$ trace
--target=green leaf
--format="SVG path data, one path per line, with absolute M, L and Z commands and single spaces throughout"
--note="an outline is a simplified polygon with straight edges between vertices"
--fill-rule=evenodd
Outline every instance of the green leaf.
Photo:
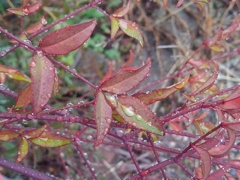
M 102 92 L 98 92 L 96 98 L 95 112 L 95 116 L 97 127 L 97 136 L 94 145 L 95 147 L 100 145 L 105 137 L 109 129 L 112 119 L 112 110 L 108 103 L 107 102 L 105 98 L 103 93 Z
M 18 150 L 18 156 L 16 161 L 19 162 L 20 162 L 25 158 L 28 153 L 29 147 L 27 140 L 23 137 Z
M 10 68 L 0 64 L 0 72 L 5 73 L 9 77 L 16 80 L 20 81 L 24 81 L 30 83 L 31 81 L 31 79 L 29 77 L 17 70 L 12 68 Z
M 9 8 L 6 10 L 14 14 L 22 16 L 23 16 L 27 14 L 23 12 L 23 8 Z
M 143 48 L 143 38 L 138 27 L 135 22 L 134 22 L 127 20 L 123 19 L 119 19 L 119 25 L 121 29 L 122 29 L 124 33 L 131 37 L 135 38 L 137 41 L 138 39 L 138 41 Z
M 123 119 L 126 122 L 139 129 L 145 130 L 145 131 L 156 134 L 160 135 L 164 135 L 163 129 L 156 116 L 148 107 L 139 100 L 133 97 L 124 95 L 116 97 L 116 96 L 109 94 L 106 93 L 105 96 L 108 101 L 108 102 L 117 112 Z
M 58 135 L 52 134 L 48 131 L 44 131 L 39 137 L 32 139 L 30 139 L 31 142 L 39 146 L 46 147 L 58 147 L 63 146 L 69 144 L 72 140 L 68 138 Z
M 30 63 L 30 68 L 32 83 L 31 82 L 31 87 L 33 99 L 33 112 L 36 113 L 40 112 L 45 105 L 46 105 L 50 98 L 53 92 L 55 79 L 55 67 L 47 57 L 40 55 L 35 55 Z
M 117 18 L 116 18 L 112 16 L 110 16 L 111 22 L 111 38 L 112 40 L 115 36 L 119 28 L 119 23 L 118 25 L 119 21 Z

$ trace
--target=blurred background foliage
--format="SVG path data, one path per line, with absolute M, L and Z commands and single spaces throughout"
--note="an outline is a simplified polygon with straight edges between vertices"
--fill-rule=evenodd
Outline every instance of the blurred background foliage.
M 139 0 L 134 0 L 129 12 L 125 18 L 136 22 L 143 33 L 145 44 L 144 48 L 141 49 L 140 45 L 133 39 L 128 37 L 121 32 L 118 32 L 116 38 L 112 40 L 110 38 L 110 20 L 98 11 L 91 8 L 58 25 L 30 41 L 36 47 L 41 38 L 48 33 L 64 27 L 68 25 L 73 25 L 91 19 L 97 19 L 98 25 L 91 38 L 79 49 L 63 56 L 54 56 L 54 58 L 73 69 L 91 82 L 97 85 L 106 73 L 110 61 L 113 65 L 114 69 L 118 69 L 127 59 L 129 54 L 129 50 L 133 50 L 135 57 L 134 66 L 139 66 L 150 56 L 153 63 L 150 77 L 141 84 L 145 85 L 150 82 L 156 81 L 169 75 L 174 73 L 187 58 L 204 40 L 215 35 L 219 27 L 224 28 L 228 27 L 239 14 L 240 4 L 238 0 L 233 6 L 229 6 L 229 0 L 212 0 L 202 13 L 195 4 L 187 1 L 180 9 L 175 9 L 176 1 L 169 1 L 169 6 L 165 9 L 162 8 L 161 1 Z M 88 3 L 90 0 L 43 0 L 43 6 L 38 12 L 22 18 L 11 14 L 6 9 L 10 7 L 19 7 L 21 4 L 21 0 L 0 0 L 0 26 L 7 30 L 14 35 L 19 36 L 22 30 L 34 23 L 44 16 L 49 24 L 61 18 Z M 43 150 L 35 147 L 34 151 L 30 153 L 29 158 L 23 162 L 24 164 L 61 177 L 65 177 L 64 166 L 59 166 L 63 160 L 63 154 L 67 154 L 68 157 L 65 163 L 68 165 L 71 176 L 74 178 L 74 173 L 82 171 L 82 178 L 87 178 L 88 171 L 83 165 L 83 161 L 76 158 L 76 152 L 72 146 L 67 146 L 60 150 L 54 151 L 47 149 Z M 85 84 L 78 81 L 69 73 L 57 67 L 60 85 L 60 90 L 58 95 L 51 100 L 51 105 L 60 108 L 72 103 L 79 103 L 93 100 L 94 96 L 92 90 Z M 115 153 L 106 147 L 101 148 L 96 153 L 90 144 L 84 144 L 84 150 L 90 154 L 89 159 L 96 163 L 92 165 L 98 170 L 99 174 L 102 179 L 114 179 L 114 177 L 110 172 L 106 173 L 109 169 L 102 166 L 101 156 L 106 155 L 105 159 L 109 164 L 113 163 L 124 162 L 120 176 L 125 178 L 126 170 L 131 171 L 132 166 L 129 162 L 130 158 L 125 156 L 126 150 L 118 148 L 114 149 L 119 153 Z M 240 82 L 239 78 L 240 63 L 240 59 L 232 57 L 224 61 L 222 66 L 220 66 L 221 72 L 218 79 L 219 87 L 230 87 Z M 29 76 L 29 63 L 33 55 L 23 48 L 19 48 L 0 59 L 0 63 L 19 70 Z M 177 93 L 152 108 L 159 116 L 165 114 L 181 104 L 183 97 Z M 14 160 L 17 150 L 16 142 L 12 142 L 0 143 L 1 157 L 6 157 L 7 159 Z M 127 0 L 106 0 L 98 6 L 110 14 L 115 10 L 127 2 Z M 18 93 L 28 84 L 22 82 L 18 82 L 8 78 L 6 82 L 3 86 Z M 0 94 L 0 112 L 5 112 L 10 107 L 14 106 L 14 99 L 9 98 Z M 55 129 L 61 129 L 61 133 L 67 133 L 71 130 L 76 130 L 81 127 L 74 125 L 68 126 L 60 123 L 45 122 Z M 239 35 L 237 33 L 225 42 L 226 51 L 229 51 L 239 46 Z M 3 53 L 14 45 L 9 43 L 9 39 L 0 33 L 0 53 Z M 85 117 L 92 117 L 93 108 L 84 108 L 68 112 L 73 114 Z M 217 54 L 205 48 L 201 53 L 197 54 L 195 58 L 208 59 Z M 153 162 L 149 154 L 142 162 Z M 32 122 L 33 124 L 19 123 L 19 126 L 30 126 L 37 122 Z M 178 171 L 172 172 L 171 170 L 172 178 L 176 177 Z M 6 172 L 11 178 L 18 175 Z M 89 132 L 89 139 L 91 139 L 94 132 Z M 170 143 L 166 137 L 162 142 Z M 172 82 L 158 85 L 161 86 L 173 83 Z M 171 44 L 171 48 L 164 47 Z

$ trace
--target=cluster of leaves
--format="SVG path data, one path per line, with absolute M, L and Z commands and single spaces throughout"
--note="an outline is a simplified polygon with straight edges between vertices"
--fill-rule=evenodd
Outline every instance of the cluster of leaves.
M 34 54 L 29 64 L 30 78 L 19 70 L 0 64 L 0 82 L 4 85 L 7 77 L 27 83 L 25 88 L 17 94 L 1 87 L 0 92 L 5 95 L 16 98 L 15 103 L 6 113 L 0 113 L 1 122 L 0 140 L 5 142 L 15 139 L 19 139 L 18 153 L 16 163 L 22 162 L 29 152 L 29 142 L 38 146 L 50 148 L 73 144 L 89 170 L 92 178 L 97 179 L 96 173 L 92 170 L 91 165 L 84 155 L 82 142 L 93 143 L 95 148 L 103 144 L 115 147 L 124 147 L 128 150 L 137 173 L 130 178 L 137 179 L 145 177 L 161 169 L 161 177 L 168 178 L 163 169 L 172 164 L 177 164 L 189 177 L 208 179 L 215 179 L 224 176 L 229 178 L 234 177 L 227 171 L 232 168 L 240 179 L 240 166 L 239 161 L 232 159 L 229 154 L 233 148 L 239 150 L 239 146 L 235 144 L 240 134 L 239 109 L 239 86 L 235 86 L 229 89 L 220 90 L 215 83 L 219 73 L 219 60 L 232 55 L 240 54 L 240 48 L 233 51 L 208 60 L 193 58 L 202 48 L 207 47 L 219 54 L 224 51 L 224 40 L 232 35 L 239 27 L 240 19 L 235 20 L 226 30 L 219 29 L 215 36 L 203 42 L 176 74 L 164 80 L 169 80 L 178 77 L 179 81 L 169 86 L 148 91 L 140 90 L 133 94 L 129 93 L 150 75 L 151 59 L 146 60 L 140 68 L 130 67 L 134 59 L 132 51 L 128 60 L 117 72 L 113 72 L 111 64 L 109 70 L 97 87 L 74 71 L 53 58 L 57 55 L 66 55 L 82 46 L 91 36 L 97 26 L 97 20 L 91 20 L 54 31 L 41 38 L 37 47 L 33 46 L 30 40 L 43 32 L 89 8 L 94 8 L 109 17 L 111 25 L 111 36 L 113 40 L 120 27 L 124 34 L 137 40 L 139 44 L 143 46 L 143 38 L 141 32 L 135 22 L 123 19 L 131 7 L 130 0 L 127 5 L 120 8 L 110 15 L 98 7 L 101 0 L 93 0 L 88 4 L 59 20 L 45 27 L 48 21 L 42 16 L 39 21 L 23 30 L 18 38 L 0 26 L 0 32 L 9 38 L 14 47 L 4 54 L 10 53 L 18 47 L 22 47 Z M 49 105 L 50 98 L 59 92 L 59 80 L 57 72 L 57 66 L 70 73 L 79 80 L 90 86 L 95 92 L 93 101 L 56 109 Z M 176 92 L 185 89 L 183 94 L 186 100 L 184 105 L 159 118 L 151 109 L 149 105 L 153 104 L 169 97 Z M 55 133 L 54 129 L 46 124 L 38 127 L 18 127 L 14 124 L 23 119 L 30 121 L 36 120 L 43 121 L 54 121 L 68 124 L 72 123 L 81 124 L 83 129 L 70 132 L 68 136 Z M 176 150 L 172 148 L 166 148 L 157 144 L 159 137 L 163 139 L 165 135 L 176 135 L 188 137 L 194 140 L 189 146 L 181 150 Z M 140 167 L 133 152 L 137 149 L 133 143 L 139 144 L 142 149 L 147 151 L 152 150 L 158 163 L 144 169 Z M 42 1 L 23 0 L 20 8 L 9 8 L 8 11 L 19 16 L 26 16 L 36 13 L 42 7 Z M 94 115 L 89 118 L 63 113 L 63 111 L 73 107 L 77 109 L 94 105 Z M 200 167 L 195 167 L 193 172 L 186 168 L 181 160 L 185 158 L 192 158 L 202 162 Z M 22 171 L 16 166 L 10 169 L 40 180 L 43 175 L 35 171 Z M 159 161 L 158 152 L 166 152 L 174 155 L 166 161 Z M 86 129 L 97 129 L 93 139 L 86 139 Z M 207 118 L 211 115 L 211 110 L 217 113 L 217 122 L 211 121 Z M 210 3 L 206 0 L 195 0 L 202 10 L 205 4 Z M 4 159 L 0 161 L 3 167 L 9 168 L 10 162 Z M 135 139 L 141 136 L 147 137 L 147 142 L 140 142 Z M 126 130 L 126 133 L 120 134 L 113 129 Z M 185 1 L 179 0 L 176 7 L 180 7 Z M 167 7 L 167 1 L 163 1 L 163 7 Z M 198 135 L 190 132 L 192 127 Z M 52 177 L 43 176 L 48 180 Z M 152 87 L 154 83 L 144 88 Z M 190 123 L 186 127 L 186 121 Z

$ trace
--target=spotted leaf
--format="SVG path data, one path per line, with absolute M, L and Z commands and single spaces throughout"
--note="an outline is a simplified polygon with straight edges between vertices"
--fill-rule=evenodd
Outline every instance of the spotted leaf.
M 55 73 L 55 69 L 53 65 L 49 59 L 45 56 L 39 55 L 35 55 L 30 63 L 30 69 L 32 82 L 31 84 L 31 88 L 33 99 L 33 112 L 36 113 L 40 112 L 45 105 L 46 105 L 50 98 L 52 94 L 54 86 Z

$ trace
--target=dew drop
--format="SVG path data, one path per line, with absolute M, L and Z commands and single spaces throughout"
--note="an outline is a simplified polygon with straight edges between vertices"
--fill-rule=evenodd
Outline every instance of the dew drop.
M 93 136 L 92 135 L 88 135 L 87 138 L 89 140 L 93 140 Z
M 24 119 L 22 120 L 22 124 L 27 125 L 28 123 L 28 121 Z
M 112 105 L 116 107 L 117 105 L 117 100 L 116 96 L 111 95 L 113 96 L 110 95 L 106 95 L 106 98 L 110 101 Z
M 5 56 L 6 55 L 6 51 L 2 51 L 0 54 L 0 56 Z
M 42 24 L 45 25 L 47 24 L 47 20 L 43 18 L 41 21 Z
M 27 40 L 24 40 L 25 43 L 29 45 L 32 45 L 32 42 L 31 41 L 26 39 Z
M 138 120 L 142 120 L 142 116 L 138 115 L 136 115 L 136 119 Z
M 36 66 L 36 65 L 35 61 L 31 61 L 30 63 L 30 67 L 32 67 L 32 68 Z
M 79 101 L 77 104 L 79 105 L 84 104 L 84 101 Z
M 118 130 L 116 131 L 118 132 L 116 132 L 119 137 L 122 137 L 124 135 L 124 131 L 120 129 Z
M 111 123 L 112 119 L 110 118 L 105 118 L 106 121 L 109 125 Z
M 131 117 L 135 115 L 134 111 L 133 113 L 131 106 L 130 108 L 124 107 L 126 106 L 121 106 L 122 109 L 127 116 Z
M 38 56 L 42 56 L 43 54 L 43 52 L 42 51 L 38 51 L 36 52 Z

